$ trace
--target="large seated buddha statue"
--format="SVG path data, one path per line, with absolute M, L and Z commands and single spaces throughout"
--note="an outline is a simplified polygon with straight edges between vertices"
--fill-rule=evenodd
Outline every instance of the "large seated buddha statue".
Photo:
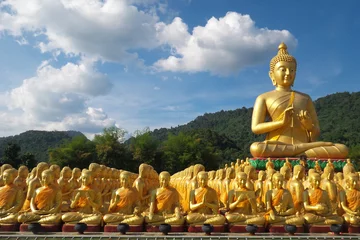
M 190 210 L 186 218 L 186 222 L 191 225 L 200 225 L 204 224 L 221 225 L 225 224 L 225 217 L 218 213 L 219 207 L 219 203 L 217 194 L 215 190 L 209 187 L 207 183 L 208 181 L 208 176 L 207 172 L 202 171 L 197 174 L 197 176 L 199 187 L 195 189 L 190 192 Z
M 267 212 L 266 216 L 268 224 L 280 225 L 285 224 L 302 225 L 304 222 L 304 218 L 301 216 L 296 214 L 296 210 L 293 202 L 292 197 L 289 191 L 283 188 L 283 184 L 284 178 L 280 173 L 275 173 L 273 176 L 273 188 L 266 193 L 266 206 Z
M 72 212 L 68 212 L 63 215 L 62 219 L 65 223 L 72 224 L 79 223 L 77 222 L 95 225 L 99 225 L 102 220 L 102 215 L 99 210 L 102 205 L 102 201 L 101 194 L 98 190 L 93 188 L 93 175 L 92 171 L 84 169 L 81 175 L 81 187 L 73 191 L 70 203 L 70 208 Z
M 130 177 L 130 173 L 126 171 L 122 171 L 120 175 L 120 181 L 121 187 L 115 191 L 113 191 L 108 211 L 108 213 L 103 217 L 104 223 L 113 225 L 121 223 L 126 223 L 130 225 L 140 225 L 144 222 L 144 218 L 141 214 L 140 209 L 140 197 L 138 192 L 135 188 L 131 186 L 132 184 Z
M 14 180 L 16 176 L 16 169 L 8 169 L 3 172 L 2 176 L 4 185 L 4 186 L 0 188 L 0 224 L 13 224 L 17 223 L 18 213 L 21 208 L 24 201 L 25 196 L 22 189 L 18 187 L 14 184 Z
M 330 199 L 328 193 L 320 188 L 321 176 L 317 173 L 313 173 L 310 177 L 310 184 L 311 188 L 304 192 L 304 203 L 305 213 L 304 217 L 307 223 L 310 224 L 320 225 L 343 224 L 343 218 L 333 213 L 331 204 Z
M 251 189 L 246 185 L 248 178 L 247 173 L 241 172 L 237 174 L 236 180 L 238 188 L 234 189 L 229 192 L 229 212 L 226 213 L 226 218 L 229 223 L 238 225 L 245 224 L 251 224 L 262 225 L 265 223 L 265 219 L 264 214 L 259 214 L 256 199 L 255 190 Z
M 275 90 L 264 93 L 257 97 L 254 107 L 252 118 L 252 131 L 256 134 L 267 134 L 264 142 L 255 142 L 251 145 L 250 150 L 251 154 L 255 157 L 292 157 L 302 155 L 313 158 L 342 159 L 347 157 L 348 153 L 348 148 L 342 144 L 336 144 L 329 142 L 324 142 L 316 141 L 320 133 L 319 123 L 313 102 L 309 95 L 291 89 L 294 83 L 297 67 L 296 59 L 287 52 L 287 47 L 283 42 L 279 46 L 278 54 L 270 61 L 270 70 L 269 75 L 275 88 Z M 269 122 L 266 120 L 268 115 L 270 118 Z
M 61 191 L 55 183 L 55 179 L 54 172 L 48 168 L 47 170 L 43 171 L 41 175 L 41 179 L 42 187 L 37 188 L 34 192 L 31 198 L 30 202 L 30 206 L 31 212 L 26 212 L 18 216 L 18 221 L 21 223 L 32 223 L 37 222 L 43 224 L 61 224 L 61 215 L 60 211 L 62 199 Z
M 159 174 L 159 179 L 160 187 L 156 189 L 151 192 L 149 214 L 145 218 L 145 223 L 152 225 L 158 225 L 164 223 L 172 225 L 183 225 L 186 219 L 182 215 L 180 209 L 180 203 L 179 194 L 177 190 L 169 185 L 170 179 L 170 173 L 164 171 Z

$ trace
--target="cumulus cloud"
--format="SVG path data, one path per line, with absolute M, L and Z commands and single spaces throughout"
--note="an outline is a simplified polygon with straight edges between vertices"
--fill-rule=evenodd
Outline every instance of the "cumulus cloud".
M 23 36 L 24 33 L 29 32 L 35 33 L 38 36 L 45 36 L 45 40 L 42 39 L 38 45 L 42 52 L 55 52 L 60 50 L 66 54 L 73 55 L 83 55 L 108 61 L 114 61 L 123 63 L 128 62 L 137 58 L 137 54 L 128 50 L 142 48 L 148 49 L 158 46 L 158 41 L 156 38 L 155 26 L 158 21 L 157 15 L 150 11 L 141 10 L 133 4 L 140 4 L 144 1 L 116 0 L 75 0 L 5 0 L 0 3 L 0 31 L 5 31 L 9 34 L 18 37 Z
M 226 75 L 237 72 L 246 67 L 261 63 L 268 59 L 276 50 L 279 43 L 285 41 L 291 49 L 298 43 L 288 30 L 272 30 L 265 28 L 258 28 L 248 14 L 244 15 L 234 12 L 229 12 L 223 17 L 218 19 L 213 17 L 209 20 L 205 26 L 198 26 L 193 29 L 192 34 L 189 33 L 187 24 L 182 21 L 179 17 L 175 18 L 171 24 L 157 23 L 157 31 L 158 37 L 162 44 L 168 44 L 171 48 L 172 55 L 165 59 L 158 60 L 154 65 L 159 71 L 186 72 L 194 72 L 207 71 L 213 74 L 222 75 Z

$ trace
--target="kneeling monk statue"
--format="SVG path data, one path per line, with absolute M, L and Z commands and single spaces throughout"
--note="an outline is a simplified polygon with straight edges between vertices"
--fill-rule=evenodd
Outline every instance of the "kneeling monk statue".
M 140 196 L 137 190 L 133 187 L 131 185 L 130 173 L 126 171 L 122 171 L 120 175 L 120 183 L 121 187 L 112 193 L 110 204 L 108 211 L 109 213 L 104 216 L 103 219 L 106 224 L 116 225 L 120 223 L 126 223 L 130 225 L 140 225 L 144 222 L 144 218 L 141 214 L 140 209 Z
M 292 157 L 302 155 L 314 158 L 335 158 L 339 159 L 346 158 L 348 154 L 348 148 L 342 144 L 336 144 L 329 142 L 324 142 L 316 141 L 320 133 L 319 123 L 313 102 L 309 95 L 291 89 L 294 83 L 297 67 L 296 59 L 292 56 L 288 54 L 286 44 L 280 44 L 278 54 L 270 61 L 270 70 L 269 75 L 275 88 L 275 90 L 264 93 L 257 97 L 254 107 L 252 118 L 252 131 L 256 134 L 267 134 L 265 142 L 256 142 L 251 145 L 250 150 L 251 154 L 255 157 Z M 266 121 L 268 115 L 271 121 Z
M 197 174 L 198 184 L 199 182 L 199 187 L 194 190 L 190 191 L 190 211 L 186 217 L 187 224 L 194 225 L 210 224 L 215 225 L 223 225 L 226 220 L 224 216 L 218 213 L 219 206 L 218 197 L 216 191 L 207 185 L 208 180 L 208 176 L 207 172 L 202 171 Z
M 177 190 L 169 185 L 170 179 L 170 173 L 164 171 L 159 174 L 159 179 L 160 187 L 156 189 L 151 192 L 150 205 L 149 215 L 145 217 L 145 222 L 151 225 L 158 225 L 164 223 L 172 225 L 183 225 L 185 220 L 181 213 L 180 208 L 180 203 L 179 194 Z
M 30 223 L 37 222 L 43 224 L 59 224 L 61 221 L 61 213 L 60 215 L 62 199 L 61 190 L 54 184 L 55 178 L 53 171 L 49 169 L 46 170 L 41 173 L 41 179 L 42 187 L 36 189 L 33 194 L 30 201 L 30 206 L 31 212 L 23 213 L 18 217 L 18 221 L 22 223 Z

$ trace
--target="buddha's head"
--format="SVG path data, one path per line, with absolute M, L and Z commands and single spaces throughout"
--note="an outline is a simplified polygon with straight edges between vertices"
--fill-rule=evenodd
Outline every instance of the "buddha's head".
M 9 164 L 3 164 L 0 169 L 1 169 L 1 174 L 3 174 L 5 170 L 10 169 L 12 169 L 12 166 Z
M 239 166 L 240 163 L 240 161 L 239 157 L 236 161 L 236 162 Z
M 5 185 L 9 185 L 13 183 L 15 178 L 16 178 L 17 173 L 16 169 L 10 168 L 12 169 L 6 169 L 3 173 L 2 177 Z
M 207 172 L 203 171 L 202 171 L 198 173 L 197 176 L 198 183 L 200 187 L 206 187 L 208 182 L 208 176 Z
M 209 180 L 214 180 L 216 171 L 209 171 L 209 175 L 208 173 L 209 177 Z
M 37 176 L 41 177 L 41 175 L 43 171 L 48 169 L 49 167 L 47 163 L 45 162 L 42 162 L 38 163 L 38 164 L 36 168 L 37 170 Z
M 278 173 L 273 174 L 272 179 L 272 183 L 274 188 L 279 189 L 281 189 L 283 185 L 284 179 L 283 175 L 281 175 L 281 174 L 277 172 Z
M 274 169 L 274 165 L 273 161 L 269 158 L 266 164 L 266 169 Z
M 201 164 L 198 164 L 194 165 L 194 170 L 193 168 L 194 176 L 197 176 L 198 173 L 202 171 L 205 171 L 205 167 Z
M 316 173 L 312 173 L 314 174 L 311 174 L 309 180 L 310 184 L 313 189 L 318 189 L 320 186 L 321 178 L 320 174 Z
M 91 163 L 89 166 L 89 171 L 91 171 L 93 175 L 94 178 L 97 178 L 99 176 L 100 172 L 100 165 L 97 163 Z
M 159 179 L 160 187 L 165 188 L 169 186 L 170 178 L 170 173 L 166 171 L 164 171 L 159 174 Z
M 280 173 L 283 175 L 285 180 L 289 180 L 291 176 L 291 172 L 289 167 L 285 165 L 283 165 L 280 169 Z
M 80 178 L 81 178 L 82 187 L 83 186 L 90 186 L 92 184 L 93 180 L 93 172 L 89 170 L 83 170 Z
M 19 167 L 18 172 L 18 176 L 23 179 L 24 179 L 28 176 L 29 172 L 28 168 L 25 166 L 23 165 Z
M 334 178 L 334 169 L 332 167 L 328 166 L 327 165 L 324 169 L 324 173 L 325 177 L 326 178 L 330 180 L 333 180 Z
M 256 180 L 256 172 L 255 168 L 251 165 L 247 165 L 246 167 L 245 165 L 244 172 L 248 177 L 249 179 Z
M 229 179 L 234 179 L 235 177 L 235 172 L 234 168 L 228 168 L 224 171 L 226 171 L 226 178 Z
M 247 174 L 243 172 L 241 172 L 237 174 L 237 182 L 239 187 L 242 188 L 246 188 L 247 176 Z
M 271 180 L 273 176 L 276 172 L 276 170 L 272 168 L 271 168 L 267 170 L 266 173 L 267 180 Z
M 265 180 L 266 176 L 266 172 L 262 170 L 260 170 L 258 174 L 258 180 L 263 181 Z
M 359 181 L 359 177 L 358 174 L 352 173 L 348 175 L 347 174 L 346 181 L 347 185 L 349 189 L 356 189 Z
M 305 175 L 305 170 L 303 166 L 301 165 L 296 165 L 295 167 L 294 165 L 293 173 L 294 177 L 299 180 L 303 179 Z
M 126 171 L 122 171 L 120 174 L 120 186 L 126 188 L 130 187 L 130 172 Z
M 56 165 L 58 164 L 54 164 L 50 166 L 50 168 L 54 173 L 55 180 L 56 178 L 57 180 L 60 176 L 60 172 L 61 172 L 60 166 Z
M 280 86 L 286 88 L 291 88 L 294 82 L 296 73 L 297 64 L 296 59 L 287 52 L 287 48 L 286 44 L 282 43 L 281 43 L 278 48 L 278 52 L 276 56 L 271 59 L 270 64 L 270 69 L 269 76 L 272 81 L 273 85 L 277 87 Z
M 78 179 L 81 175 L 81 170 L 78 168 L 74 168 L 72 171 L 72 176 L 74 179 Z
M 54 180 L 54 172 L 52 170 L 48 169 L 47 169 L 43 171 L 41 175 L 41 182 L 42 186 L 49 186 L 53 184 Z
M 64 167 L 63 168 L 60 173 L 60 176 L 64 179 L 70 179 L 72 175 L 72 172 L 70 167 L 66 166 Z

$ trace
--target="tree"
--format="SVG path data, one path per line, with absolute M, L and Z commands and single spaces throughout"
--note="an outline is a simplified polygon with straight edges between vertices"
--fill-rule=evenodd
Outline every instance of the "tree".
M 80 135 L 75 137 L 70 141 L 67 141 L 57 148 L 49 149 L 49 163 L 56 164 L 62 167 L 67 166 L 71 167 L 71 168 L 75 167 L 82 168 L 87 168 L 91 162 L 97 162 L 96 152 L 96 148 L 95 144 L 84 136 Z
M 2 164 L 6 163 L 11 165 L 15 168 L 17 168 L 21 163 L 20 157 L 19 157 L 21 149 L 19 145 L 14 143 L 8 143 L 6 147 L 5 146 L 4 154 L 1 160 Z
M 156 168 L 157 168 L 155 160 L 157 154 L 159 143 L 159 142 L 152 137 L 150 131 L 148 127 L 141 131 L 139 130 L 135 131 L 134 136 L 135 137 L 131 138 L 130 145 L 130 149 L 132 153 L 133 157 L 133 159 L 137 161 L 142 163 L 146 163 L 152 165 Z
M 35 155 L 31 153 L 26 153 L 24 154 L 20 157 L 21 163 L 21 164 L 27 166 L 29 170 L 30 169 L 34 168 L 37 164 L 37 162 L 35 158 Z

